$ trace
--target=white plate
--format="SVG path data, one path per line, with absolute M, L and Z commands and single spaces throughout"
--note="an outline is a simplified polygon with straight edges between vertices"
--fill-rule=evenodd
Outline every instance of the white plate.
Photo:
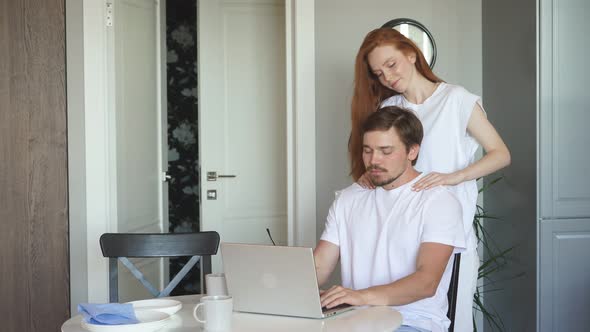
M 179 311 L 182 307 L 182 303 L 180 301 L 168 299 L 146 299 L 148 300 L 143 300 L 128 302 L 132 304 L 135 310 L 154 310 L 166 313 L 172 315 Z
M 100 325 L 88 323 L 83 319 L 80 325 L 85 329 L 94 332 L 135 332 L 139 331 L 144 332 L 149 332 L 154 331 L 162 327 L 170 317 L 170 315 L 161 311 L 149 310 L 141 310 L 136 312 L 136 316 L 140 323 L 134 324 L 110 325 Z

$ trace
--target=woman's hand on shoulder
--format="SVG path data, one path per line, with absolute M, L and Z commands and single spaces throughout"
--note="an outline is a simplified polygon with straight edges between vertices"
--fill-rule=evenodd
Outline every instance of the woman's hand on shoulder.
M 426 175 L 420 179 L 412 185 L 412 190 L 417 191 L 426 190 L 437 186 L 446 185 L 450 186 L 459 184 L 465 180 L 464 176 L 459 172 L 447 173 L 443 173 L 433 172 Z
M 367 172 L 365 172 L 357 181 L 358 184 L 362 187 L 366 189 L 374 189 L 375 187 L 371 180 L 370 180 L 369 176 Z

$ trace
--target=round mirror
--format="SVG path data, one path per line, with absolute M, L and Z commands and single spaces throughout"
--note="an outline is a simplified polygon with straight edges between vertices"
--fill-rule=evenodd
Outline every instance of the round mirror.
M 435 42 L 433 37 L 429 30 L 422 24 L 414 20 L 406 18 L 398 18 L 385 23 L 381 28 L 392 28 L 397 30 L 416 44 L 423 54 L 431 69 L 433 68 L 436 61 L 437 51 Z

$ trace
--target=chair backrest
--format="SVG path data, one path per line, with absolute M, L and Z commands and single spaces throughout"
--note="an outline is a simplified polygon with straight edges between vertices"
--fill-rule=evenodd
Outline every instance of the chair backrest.
M 109 302 L 118 302 L 118 261 L 122 262 L 141 283 L 156 297 L 168 296 L 175 287 L 197 262 L 201 261 L 201 279 L 204 284 L 204 275 L 211 272 L 211 256 L 217 253 L 220 239 L 218 232 L 209 232 L 185 233 L 105 233 L 100 238 L 100 244 L 103 256 L 109 258 Z M 150 284 L 133 263 L 128 258 L 148 257 L 192 257 L 161 292 Z
M 461 254 L 459 253 L 454 254 L 454 259 L 451 278 L 449 287 L 447 295 L 448 297 L 448 309 L 447 316 L 451 322 L 448 332 L 454 332 L 454 325 L 456 308 L 458 291 L 459 273 Z

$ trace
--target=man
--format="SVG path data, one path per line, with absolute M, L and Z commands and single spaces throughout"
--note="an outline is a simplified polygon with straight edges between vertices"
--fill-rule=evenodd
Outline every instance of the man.
M 447 331 L 450 322 L 446 316 L 448 306 L 447 295 L 452 266 L 451 255 L 465 247 L 460 203 L 444 186 L 417 192 L 411 190 L 411 185 L 422 176 L 413 166 L 418 156 L 423 134 L 422 125 L 416 116 L 409 111 L 396 107 L 386 107 L 370 115 L 363 126 L 363 162 L 376 189 L 365 189 L 356 183 L 341 191 L 330 209 L 324 232 L 314 252 L 319 285 L 325 284 L 340 258 L 343 286 L 335 286 L 321 294 L 322 305 L 329 308 L 345 303 L 353 305 L 389 305 L 400 311 L 404 319 L 403 326 L 397 331 Z

